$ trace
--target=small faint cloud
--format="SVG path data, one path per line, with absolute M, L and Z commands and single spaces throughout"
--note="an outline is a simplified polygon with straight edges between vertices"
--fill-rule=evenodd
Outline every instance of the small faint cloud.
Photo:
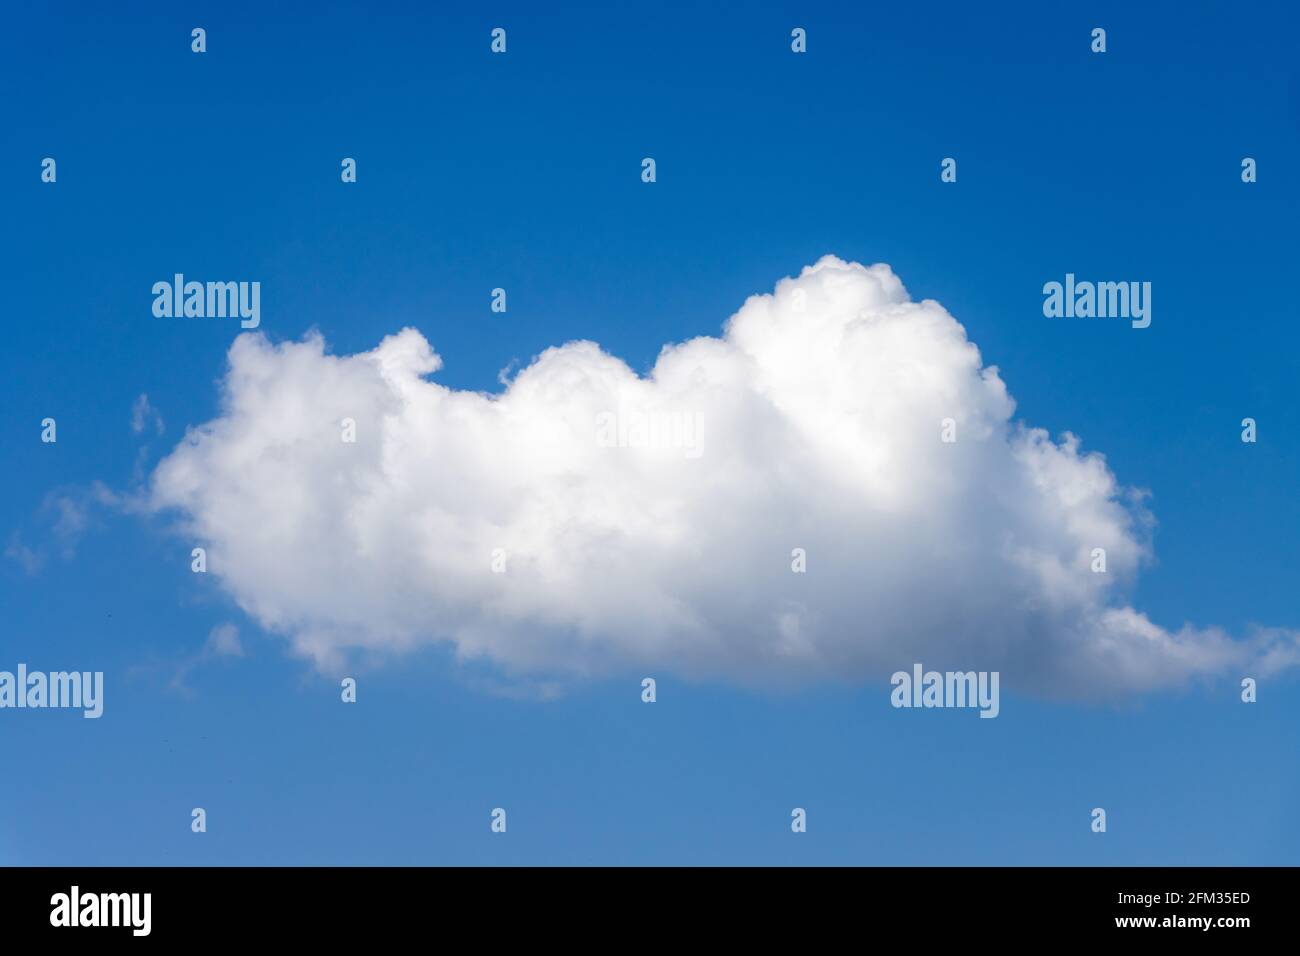
M 48 495 L 43 505 L 43 510 L 54 513 L 52 529 L 57 537 L 64 543 L 66 556 L 71 556 L 71 551 L 87 526 L 88 516 L 84 501 L 71 495 L 56 492 Z
M 141 393 L 133 404 L 131 412 L 131 430 L 135 435 L 148 437 L 150 431 L 159 437 L 164 434 L 165 425 L 161 415 L 152 405 L 146 392 Z M 147 441 L 137 449 L 131 480 L 133 485 L 139 485 L 145 480 L 150 453 L 150 449 Z
M 6 557 L 19 563 L 29 575 L 35 575 L 40 569 L 44 562 L 43 557 L 24 544 L 19 533 L 15 530 L 10 537 L 4 553 Z
M 188 677 L 198 668 L 215 660 L 244 657 L 245 653 L 238 629 L 233 623 L 226 622 L 212 628 L 201 650 L 184 658 L 175 665 L 169 686 L 174 691 L 191 696 L 195 692 L 186 682 Z
M 160 414 L 151 404 L 147 393 L 141 393 L 133 403 L 131 417 L 131 426 L 133 433 L 139 435 L 151 428 L 159 437 L 165 432 L 165 424 Z
M 205 645 L 205 653 L 217 656 L 230 656 L 241 657 L 245 655 L 240 639 L 238 628 L 234 624 L 226 623 L 213 628 Z
M 511 383 L 511 375 L 516 372 L 520 364 L 519 359 L 513 358 L 498 372 L 497 379 L 500 384 L 505 387 L 509 387 Z
M 103 510 L 129 510 L 130 503 L 101 482 L 96 481 L 87 486 L 66 486 L 57 488 L 47 493 L 32 518 L 26 536 L 17 528 L 11 532 L 4 553 L 5 557 L 18 562 L 30 574 L 35 574 L 46 564 L 51 552 L 66 560 L 73 560 L 82 536 L 96 524 L 98 515 Z
M 97 523 L 97 513 L 104 509 L 112 510 L 123 507 L 123 499 L 100 481 L 95 481 L 85 487 L 67 487 L 54 490 L 46 495 L 37 514 L 38 519 L 47 522 L 63 558 L 68 561 L 75 557 L 76 549 L 83 535 Z

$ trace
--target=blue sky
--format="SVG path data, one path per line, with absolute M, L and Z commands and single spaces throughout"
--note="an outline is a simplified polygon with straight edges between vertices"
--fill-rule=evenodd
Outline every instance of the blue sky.
M 189 568 L 189 544 L 158 519 L 93 508 L 76 540 L 56 530 L 47 500 L 101 483 L 123 492 L 192 426 L 212 419 L 235 323 L 155 321 L 149 286 L 175 273 L 262 281 L 262 330 L 278 342 L 318 328 L 337 354 L 361 351 L 410 324 L 446 359 L 437 380 L 458 388 L 498 390 L 498 372 L 570 339 L 590 338 L 645 372 L 664 343 L 715 333 L 743 301 L 826 254 L 891 265 L 916 298 L 938 298 L 1002 374 L 1024 420 L 1102 451 L 1121 482 L 1151 490 L 1156 559 L 1129 598 L 1162 625 L 1300 626 L 1296 595 L 1300 413 L 1294 283 L 1299 88 L 1294 57 L 1295 12 L 1280 5 L 1027 4 L 873 8 L 813 4 L 578 7 L 545 15 L 516 4 L 460 14 L 419 5 L 319 5 L 283 13 L 250 4 L 25 7 L 7 14 L 0 50 L 4 129 L 0 290 L 9 313 L 2 363 L 0 534 L 40 555 L 39 567 L 0 561 L 0 666 L 105 671 L 105 717 L 53 711 L 0 711 L 0 862 L 27 864 L 853 863 L 858 864 L 1290 864 L 1299 855 L 1296 677 L 1262 683 L 1259 704 L 1242 706 L 1232 682 L 1088 705 L 1007 695 L 994 722 L 960 711 L 892 711 L 884 682 L 770 693 L 661 677 L 655 706 L 639 702 L 639 674 L 578 684 L 556 701 L 512 700 L 466 681 L 438 648 L 365 675 L 356 706 Z M 1152 328 L 1044 319 L 1041 285 L 1066 274 L 1152 281 Z M 196 666 L 178 691 L 171 677 L 225 621 L 238 624 L 247 655 Z M 131 406 L 145 392 L 167 424 L 161 439 L 131 433 Z M 509 808 L 509 834 L 490 834 L 488 812 Z M 488 53 L 491 27 L 509 30 L 509 53 Z M 340 157 L 358 159 L 358 183 L 339 184 Z M 1109 832 L 1088 831 L 1091 807 L 1108 808 Z M 488 311 L 494 286 L 509 288 L 509 313 Z M 189 809 L 207 808 L 209 833 L 190 833 Z M 808 808 L 809 833 L 790 834 L 793 806 Z M 1088 52 L 1092 27 L 1108 29 L 1108 53 Z M 958 158 L 958 183 L 939 183 L 943 156 Z M 57 445 L 38 441 L 43 417 L 58 418 Z M 1238 440 L 1243 416 L 1259 421 L 1258 444 Z M 790 53 L 792 27 L 808 29 L 808 54 Z M 1240 182 L 1241 157 L 1258 159 L 1259 182 Z M 208 29 L 208 53 L 189 52 L 193 26 Z M 42 157 L 58 159 L 57 184 L 39 182 Z M 641 157 L 656 157 L 658 182 L 640 183 Z

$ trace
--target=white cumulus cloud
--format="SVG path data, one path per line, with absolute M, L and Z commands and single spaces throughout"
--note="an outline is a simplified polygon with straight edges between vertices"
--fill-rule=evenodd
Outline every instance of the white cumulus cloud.
M 361 355 L 332 356 L 319 336 L 273 345 L 260 332 L 240 335 L 231 346 L 219 418 L 191 430 L 151 476 L 150 507 L 175 513 L 209 553 L 209 570 L 247 613 L 325 669 L 336 670 L 358 656 L 385 658 L 437 641 L 516 678 L 549 679 L 661 671 L 758 685 L 823 679 L 872 680 L 920 662 L 940 670 L 1000 670 L 1007 686 L 1065 694 L 1119 693 L 1183 684 L 1193 677 L 1271 672 L 1297 662 L 1297 633 L 1270 629 L 1237 640 L 1215 629 L 1166 630 L 1126 604 L 1124 596 L 1149 552 L 1142 498 L 1119 484 L 1101 455 L 1013 420 L 1014 401 L 957 321 L 936 301 L 913 302 L 888 265 L 861 266 L 829 256 L 744 303 L 721 335 L 667 346 L 645 378 L 590 341 L 547 349 L 495 395 L 446 388 L 435 381 L 442 361 L 419 331 L 407 327 Z M 1106 574 L 1091 571 L 1094 548 L 1106 549 Z M 806 553 L 806 573 L 791 571 L 796 548 Z M 941 441 L 945 419 L 952 419 L 956 442 Z

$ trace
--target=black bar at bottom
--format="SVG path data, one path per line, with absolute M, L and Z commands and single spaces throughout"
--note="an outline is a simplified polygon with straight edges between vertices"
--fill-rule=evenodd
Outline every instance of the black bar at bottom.
M 920 945 L 943 940 L 981 941 L 1103 937 L 1147 942 L 1204 940 L 1227 945 L 1290 935 L 1297 870 L 1290 868 L 661 868 L 639 869 L 254 868 L 0 868 L 0 921 L 7 944 L 20 939 L 85 943 L 227 943 L 283 939 L 297 944 L 398 943 L 413 939 L 457 947 L 472 944 L 593 942 L 605 945 L 676 945 L 712 938 L 734 946 L 743 942 L 802 945 L 844 934 L 863 942 L 879 933 L 899 933 Z

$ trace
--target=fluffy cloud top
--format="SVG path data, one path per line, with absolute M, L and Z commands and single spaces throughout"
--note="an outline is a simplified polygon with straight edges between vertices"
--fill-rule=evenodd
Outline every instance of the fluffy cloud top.
M 1118 485 L 1101 456 L 1012 421 L 1014 405 L 995 367 L 985 367 L 962 326 L 935 301 L 913 302 L 889 266 L 850 264 L 829 256 L 742 305 L 719 338 L 705 337 L 666 347 L 645 379 L 589 341 L 548 349 L 495 396 L 445 388 L 429 378 L 443 364 L 422 335 L 409 327 L 361 355 L 331 356 L 319 336 L 273 346 L 261 333 L 240 335 L 231 346 L 220 417 L 191 431 L 153 473 L 149 499 L 156 510 L 174 509 L 209 552 L 209 569 L 246 612 L 328 670 L 356 655 L 390 655 L 431 642 L 449 642 L 460 658 L 488 660 L 510 674 L 552 678 L 658 670 L 749 683 L 878 678 L 918 661 L 940 670 L 1001 670 L 1007 684 L 1054 693 L 1108 693 L 1180 684 L 1198 675 L 1264 673 L 1296 662 L 1296 634 L 1273 630 L 1239 641 L 1213 629 L 1167 632 L 1121 599 L 1148 552 L 1141 500 Z M 1107 574 L 1091 572 L 1093 548 L 1106 549 Z M 791 572 L 794 548 L 805 550 L 807 573 Z M 944 419 L 954 421 L 956 442 L 941 441 Z M 344 419 L 355 421 L 355 442 L 344 441 Z

